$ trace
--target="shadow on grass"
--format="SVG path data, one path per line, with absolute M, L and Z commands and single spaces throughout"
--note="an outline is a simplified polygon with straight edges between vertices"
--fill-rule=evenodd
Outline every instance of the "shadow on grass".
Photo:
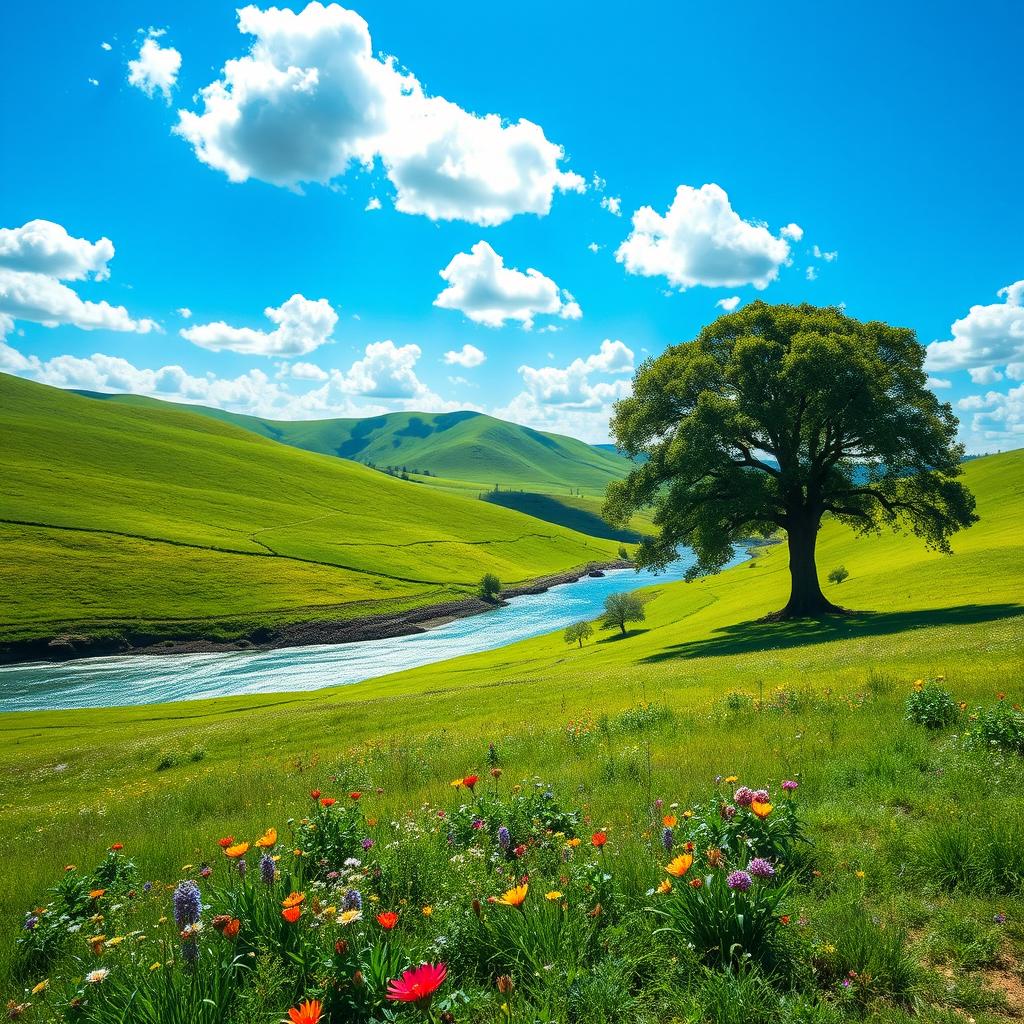
M 844 616 L 830 616 L 821 620 L 790 620 L 779 622 L 749 621 L 720 628 L 709 638 L 674 644 L 641 660 L 647 663 L 655 663 L 673 659 L 717 656 L 765 650 L 777 650 L 838 640 L 888 635 L 915 629 L 949 625 L 974 625 L 1024 614 L 1024 605 L 1009 603 L 974 604 L 935 609 L 898 612 L 854 612 Z
M 645 633 L 649 631 L 646 627 L 641 629 L 631 629 L 624 635 L 620 632 L 599 639 L 596 643 L 600 644 L 604 644 L 623 641 Z

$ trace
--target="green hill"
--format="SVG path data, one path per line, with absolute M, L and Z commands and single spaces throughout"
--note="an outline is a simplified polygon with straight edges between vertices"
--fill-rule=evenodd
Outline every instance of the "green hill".
M 562 493 L 576 487 L 594 494 L 602 493 L 609 482 L 624 477 L 630 467 L 629 461 L 607 446 L 593 446 L 569 437 L 542 432 L 471 411 L 444 413 L 397 413 L 365 419 L 338 419 L 299 421 L 277 421 L 190 405 L 189 410 L 241 427 L 287 445 L 380 467 L 393 467 L 473 483 L 480 488 L 505 488 Z M 119 404 L 153 407 L 171 404 L 137 396 L 85 393 L 89 397 Z
M 485 571 L 494 571 L 506 585 L 616 556 L 617 546 L 484 503 L 396 479 L 346 461 L 289 447 L 181 406 L 103 402 L 0 374 L 0 432 L 4 439 L 4 484 L 0 497 L 0 534 L 6 569 L 0 642 L 52 636 L 55 631 L 116 632 L 127 627 L 157 636 L 238 636 L 266 623 L 371 614 L 465 596 Z

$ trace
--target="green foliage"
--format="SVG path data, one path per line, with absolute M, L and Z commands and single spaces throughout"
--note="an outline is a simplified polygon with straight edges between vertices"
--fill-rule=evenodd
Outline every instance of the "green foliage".
M 302 851 L 304 873 L 306 877 L 322 879 L 332 872 L 339 872 L 347 859 L 359 856 L 362 852 L 360 842 L 368 833 L 358 800 L 351 800 L 346 804 L 342 803 L 325 806 L 321 803 L 314 803 L 312 813 L 302 819 L 295 828 L 294 837 L 296 848 Z
M 995 706 L 977 709 L 971 714 L 969 727 L 964 734 L 966 744 L 975 748 L 999 751 L 1024 755 L 1024 714 L 1019 707 L 1013 707 L 1000 700 Z
M 563 636 L 565 643 L 570 644 L 577 643 L 580 648 L 583 646 L 583 642 L 588 639 L 593 635 L 593 628 L 589 622 L 585 621 L 582 621 L 569 625 L 564 631 Z
M 643 597 L 636 593 L 616 593 L 608 596 L 605 601 L 603 617 L 601 625 L 601 629 L 611 629 L 618 628 L 624 637 L 627 632 L 626 627 L 627 623 L 644 621 L 646 617 Z
M 840 585 L 849 577 L 849 573 L 845 566 L 840 565 L 830 571 L 827 578 L 832 583 L 836 585 Z
M 951 694 L 933 682 L 924 683 L 919 680 L 906 702 L 906 712 L 908 720 L 929 729 L 936 730 L 950 726 L 959 719 L 961 709 Z
M 492 602 L 496 601 L 500 594 L 501 588 L 501 584 L 497 576 L 492 573 L 487 573 L 481 578 L 478 588 L 478 594 L 482 599 Z
M 953 889 L 996 895 L 1010 895 L 1019 891 L 1024 881 L 1024 822 L 1011 816 L 995 813 L 985 813 L 966 818 L 935 820 L 922 827 L 911 848 L 918 878 L 930 888 Z

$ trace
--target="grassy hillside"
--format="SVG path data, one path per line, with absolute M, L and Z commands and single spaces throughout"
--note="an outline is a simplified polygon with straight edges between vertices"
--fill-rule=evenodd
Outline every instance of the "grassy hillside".
M 200 407 L 188 407 L 207 416 L 236 425 L 287 445 L 381 467 L 396 467 L 469 482 L 482 489 L 500 487 L 563 493 L 578 487 L 592 494 L 601 494 L 608 482 L 626 475 L 630 462 L 607 446 L 595 447 L 565 436 L 541 432 L 470 411 L 447 413 L 396 413 L 373 418 L 300 421 L 277 421 Z M 136 396 L 115 396 L 90 393 L 90 397 L 115 403 L 151 407 L 170 404 Z
M 292 448 L 180 407 L 102 403 L 2 374 L 0 378 L 0 432 L 4 439 L 4 485 L 0 494 L 0 540 L 4 546 L 6 574 L 0 641 L 51 635 L 54 630 L 114 629 L 126 624 L 168 635 L 196 635 L 196 620 L 215 620 L 225 636 L 264 622 L 370 613 L 461 596 L 488 570 L 509 584 L 615 556 L 616 546 L 489 505 L 398 480 L 348 462 Z
M 363 791 L 378 856 L 386 863 L 384 901 L 403 899 L 401 942 L 430 943 L 445 934 L 456 985 L 467 986 L 477 1001 L 467 1019 L 499 1019 L 492 977 L 475 978 L 466 958 L 468 899 L 501 890 L 451 853 L 435 809 L 451 814 L 469 797 L 452 790 L 448 780 L 473 772 L 487 778 L 487 744 L 495 742 L 506 786 L 537 776 L 552 783 L 559 800 L 584 810 L 584 844 L 568 867 L 547 865 L 543 847 L 526 855 L 533 901 L 551 887 L 565 889 L 570 909 L 591 909 L 589 831 L 603 827 L 610 839 L 599 865 L 612 876 L 605 908 L 611 929 L 589 966 L 604 983 L 573 995 L 588 1019 L 799 1020 L 827 1024 L 860 1019 L 999 1022 L 1019 1013 L 1021 920 L 1019 824 L 1024 814 L 1017 755 L 972 751 L 955 739 L 971 720 L 931 733 L 906 721 L 903 705 L 915 678 L 936 678 L 970 709 L 1020 702 L 1024 644 L 1024 452 L 970 462 L 964 477 L 977 496 L 981 522 L 955 539 L 953 557 L 928 554 L 914 537 L 857 538 L 829 523 L 821 534 L 819 569 L 845 563 L 851 578 L 829 595 L 861 614 L 823 624 L 757 624 L 756 619 L 786 600 L 785 549 L 778 545 L 711 580 L 651 587 L 647 621 L 623 639 L 605 638 L 577 650 L 553 635 L 354 686 L 314 692 L 123 709 L 0 715 L 0 821 L 9 841 L 0 880 L 7 959 L 22 916 L 69 863 L 93 864 L 115 840 L 153 877 L 173 883 L 227 834 L 250 838 L 303 813 L 310 788 Z M 664 877 L 654 797 L 683 809 L 709 797 L 715 775 L 735 775 L 752 787 L 795 777 L 811 841 L 810 863 L 783 910 L 792 916 L 794 956 L 811 967 L 788 996 L 754 981 L 715 982 L 665 937 L 650 934 L 649 891 Z M 537 998 L 526 975 L 518 978 L 518 1000 Z M 642 984 L 608 988 L 624 971 Z M 435 908 L 429 921 L 415 910 L 422 902 Z M 856 971 L 852 992 L 839 983 Z

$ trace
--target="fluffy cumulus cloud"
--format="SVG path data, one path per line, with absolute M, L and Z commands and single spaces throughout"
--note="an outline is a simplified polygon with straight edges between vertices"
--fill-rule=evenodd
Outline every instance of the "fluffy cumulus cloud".
M 640 207 L 632 216 L 632 231 L 616 252 L 616 258 L 630 273 L 645 276 L 663 276 L 680 291 L 696 286 L 719 287 L 737 287 L 750 284 L 761 291 L 778 277 L 779 268 L 790 258 L 790 246 L 784 237 L 774 235 L 765 225 L 744 220 L 732 209 L 727 193 L 716 184 L 707 184 L 698 189 L 681 184 L 669 209 L 662 215 L 649 206 Z
M 0 337 L 9 332 L 15 320 L 27 320 L 51 327 L 67 324 L 87 330 L 105 329 L 123 332 L 147 333 L 159 327 L 153 320 L 132 317 L 124 307 L 82 299 L 76 291 L 62 281 L 101 280 L 109 278 L 108 262 L 114 257 L 114 245 L 105 237 L 95 242 L 73 237 L 61 225 L 43 220 L 33 220 L 19 228 L 0 229 Z
M 741 301 L 740 296 L 731 296 L 720 299 L 715 302 L 715 306 L 728 313 L 733 311 L 737 308 Z
M 326 299 L 310 300 L 299 294 L 295 294 L 279 307 L 267 307 L 263 313 L 276 327 L 271 331 L 232 326 L 222 321 L 196 325 L 179 331 L 182 337 L 198 346 L 214 351 L 226 350 L 244 354 L 268 356 L 295 356 L 309 353 L 330 341 L 338 316 Z
M 991 451 L 1020 447 L 1024 440 L 1024 383 L 1005 392 L 989 391 L 982 395 L 974 395 L 963 398 L 957 404 L 957 410 L 961 417 L 963 439 L 971 452 Z
M 225 63 L 220 78 L 199 91 L 200 111 L 181 110 L 176 131 L 192 145 L 198 158 L 236 182 L 254 178 L 287 187 L 336 179 L 357 163 L 369 168 L 379 159 L 396 191 L 395 204 L 400 211 L 440 220 L 462 220 L 493 226 L 521 213 L 547 214 L 555 191 L 584 191 L 583 178 L 561 168 L 563 149 L 547 139 L 542 128 L 528 120 L 506 121 L 496 114 L 477 115 L 440 96 L 429 96 L 414 75 L 400 70 L 394 58 L 375 56 L 367 23 L 359 15 L 336 4 L 311 3 L 301 11 L 247 6 L 238 11 L 239 31 L 254 38 L 248 54 Z
M 780 229 L 780 235 L 793 241 L 798 242 L 802 240 L 804 233 L 803 227 L 795 223 L 790 223 Z
M 151 97 L 159 92 L 170 105 L 172 90 L 176 84 L 182 61 L 181 53 L 173 47 L 162 47 L 158 38 L 164 33 L 150 29 L 143 39 L 137 57 L 128 62 L 128 83 Z
M 444 356 L 444 363 L 450 365 L 457 365 L 467 368 L 473 368 L 482 364 L 486 359 L 485 353 L 477 347 L 470 344 L 464 344 L 460 350 L 447 351 Z
M 573 296 L 537 270 L 529 269 L 524 273 L 516 269 L 505 267 L 503 259 L 486 241 L 480 241 L 472 247 L 470 253 L 457 253 L 440 275 L 449 285 L 435 298 L 434 305 L 463 312 L 472 321 L 491 327 L 501 327 L 509 320 L 517 321 L 525 328 L 531 329 L 536 315 L 555 315 L 564 319 L 579 319 L 583 314 Z
M 600 203 L 601 207 L 610 213 L 615 216 L 621 216 L 621 197 L 603 196 Z
M 935 341 L 927 346 L 927 368 L 931 371 L 966 370 L 977 384 L 991 384 L 1007 375 L 1014 379 L 1024 379 L 1024 279 L 1001 289 L 997 294 L 1002 301 L 986 305 L 973 305 L 967 314 L 952 324 L 950 340 Z

